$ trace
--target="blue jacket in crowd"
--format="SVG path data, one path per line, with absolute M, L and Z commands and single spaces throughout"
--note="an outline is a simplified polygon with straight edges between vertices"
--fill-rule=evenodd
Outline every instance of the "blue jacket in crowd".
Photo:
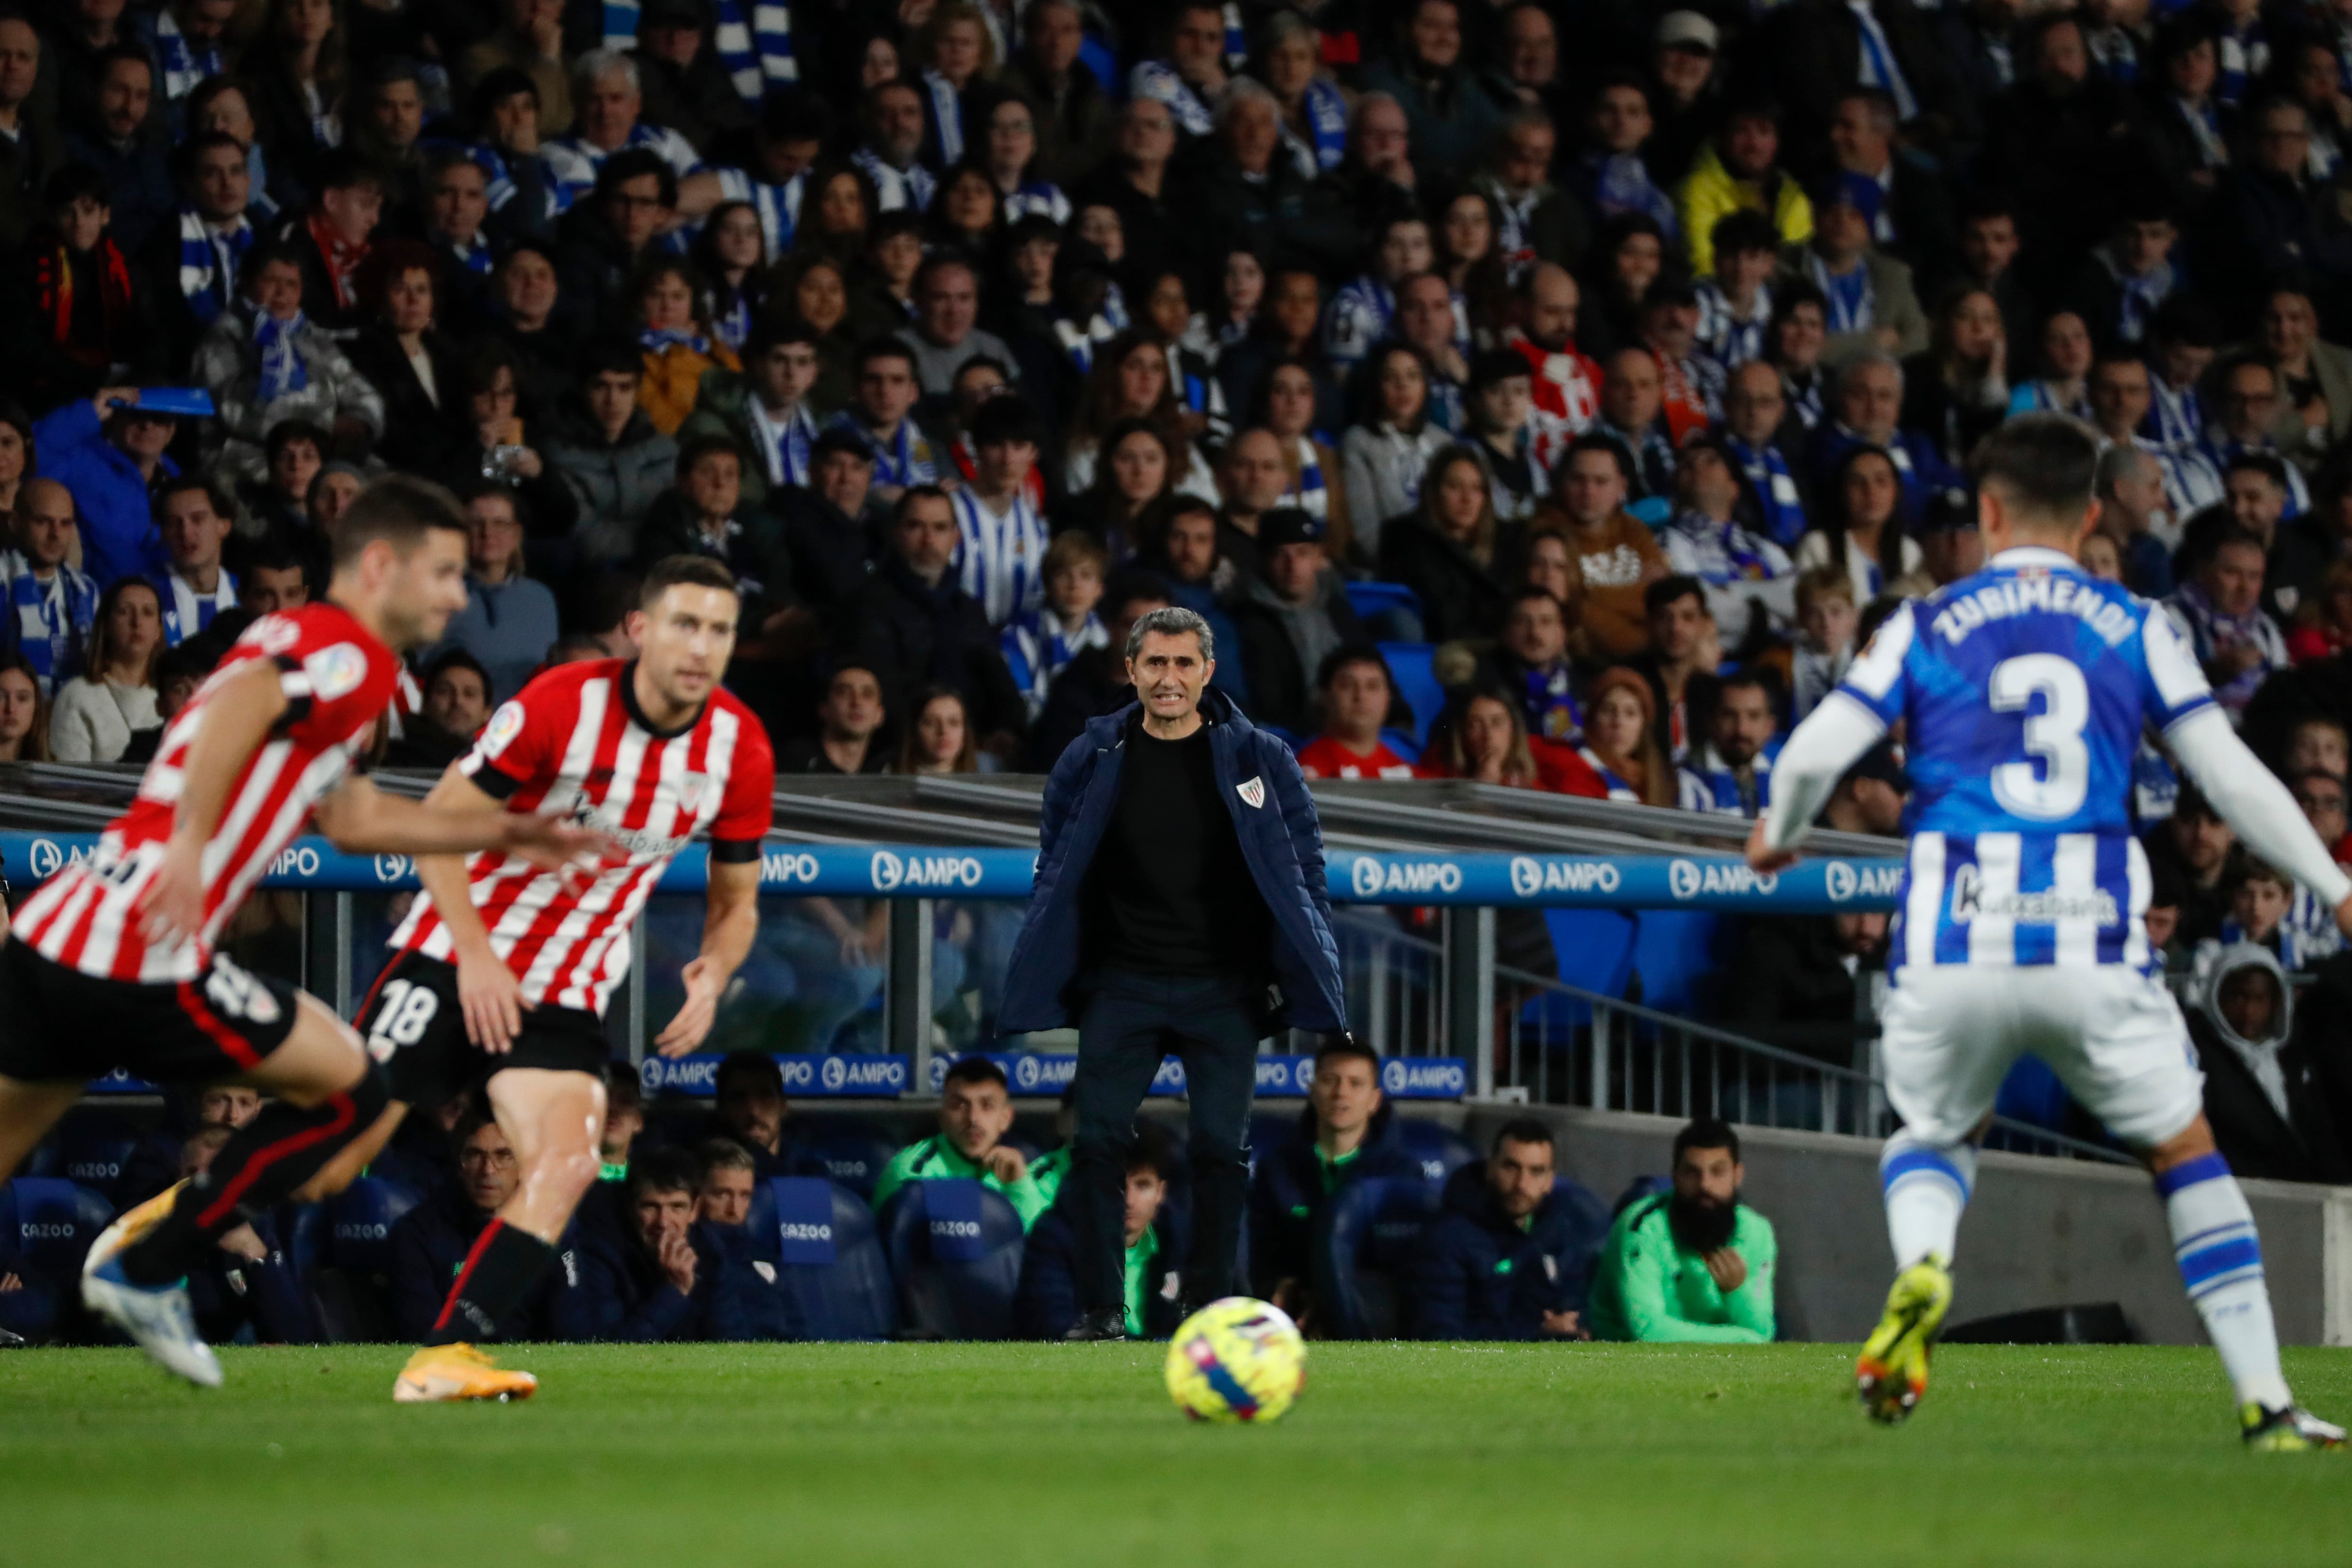
M 1281 991 L 1275 1027 L 1333 1032 L 1345 1028 L 1345 1004 L 1318 824 L 1313 800 L 1288 746 L 1254 727 L 1231 700 L 1212 689 L 1204 694 L 1199 709 L 1208 727 L 1219 795 L 1233 816 L 1241 850 L 1272 915 L 1276 936 L 1273 970 Z M 1057 759 L 1045 789 L 1034 889 L 1008 968 L 997 1024 L 1000 1033 L 1012 1034 L 1072 1026 L 1081 1005 L 1074 985 L 1081 976 L 1086 877 L 1117 806 L 1125 741 L 1141 714 L 1139 702 L 1094 720 Z M 1253 804 L 1241 789 L 1253 782 L 1262 804 Z
M 96 410 L 89 399 L 77 399 L 57 408 L 32 427 L 39 476 L 63 485 L 75 497 L 84 553 L 83 570 L 103 588 L 124 577 L 163 578 L 170 563 L 152 517 L 147 486 L 134 461 L 107 440 Z M 178 468 L 167 455 L 159 464 L 163 474 L 177 476 Z
M 1435 1340 L 1532 1340 L 1541 1336 L 1544 1312 L 1583 1312 L 1594 1266 L 1612 1223 L 1608 1209 L 1591 1192 L 1562 1176 L 1524 1228 L 1502 1213 L 1486 1182 L 1484 1161 L 1456 1170 L 1444 1186 L 1442 1213 L 1423 1228 L 1406 1291 L 1409 1327 L 1415 1337 Z

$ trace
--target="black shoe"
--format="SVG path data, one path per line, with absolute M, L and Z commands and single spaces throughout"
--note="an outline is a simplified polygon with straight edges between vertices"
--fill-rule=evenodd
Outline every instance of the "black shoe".
M 1129 1338 L 1126 1326 L 1126 1312 L 1124 1307 L 1110 1307 L 1088 1312 L 1070 1327 L 1062 1338 L 1071 1343 L 1125 1340 Z

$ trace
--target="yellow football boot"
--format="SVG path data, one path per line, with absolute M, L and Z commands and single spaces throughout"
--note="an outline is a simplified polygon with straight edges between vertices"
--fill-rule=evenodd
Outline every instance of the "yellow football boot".
M 417 1349 L 395 1380 L 394 1396 L 396 1402 L 414 1403 L 488 1400 L 506 1402 L 528 1398 L 536 1391 L 537 1380 L 530 1373 L 499 1368 L 491 1357 L 470 1344 L 461 1343 Z
M 1905 1420 L 1924 1396 L 1927 1385 L 1929 1351 L 1950 1305 L 1953 1287 L 1949 1273 L 1940 1259 L 1931 1257 L 1903 1270 L 1893 1283 L 1882 1321 L 1864 1344 L 1856 1365 L 1856 1388 L 1866 1413 L 1881 1423 L 1893 1424 Z

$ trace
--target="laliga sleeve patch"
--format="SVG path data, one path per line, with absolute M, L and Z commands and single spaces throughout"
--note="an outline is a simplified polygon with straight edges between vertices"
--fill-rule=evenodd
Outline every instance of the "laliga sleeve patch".
M 303 661 L 303 670 L 310 679 L 312 695 L 318 702 L 332 702 L 358 689 L 367 676 L 367 659 L 359 648 L 350 643 L 337 643 L 308 655 Z
M 485 758 L 497 758 L 519 736 L 525 723 L 525 712 L 519 701 L 509 701 L 501 706 L 492 716 L 478 739 L 478 749 Z

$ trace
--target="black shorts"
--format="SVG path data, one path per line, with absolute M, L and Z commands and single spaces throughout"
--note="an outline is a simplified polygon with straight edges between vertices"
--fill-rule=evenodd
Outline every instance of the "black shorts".
M 45 957 L 26 942 L 12 939 L 0 946 L 0 1076 L 25 1082 L 82 1082 L 119 1070 L 162 1086 L 187 1089 L 235 1078 L 259 1066 L 289 1035 L 297 1019 L 298 991 L 275 977 L 254 973 L 216 954 L 201 977 L 185 983 L 146 983 L 96 977 Z
M 506 1053 L 482 1051 L 468 1039 L 459 999 L 456 965 L 409 951 L 397 956 L 377 979 L 355 1023 L 371 1056 L 386 1069 L 393 1099 L 413 1106 L 431 1107 L 506 1069 L 523 1068 L 579 1071 L 601 1078 L 613 1052 L 600 1017 L 589 1010 L 544 1005 L 523 1009 L 521 1029 Z

